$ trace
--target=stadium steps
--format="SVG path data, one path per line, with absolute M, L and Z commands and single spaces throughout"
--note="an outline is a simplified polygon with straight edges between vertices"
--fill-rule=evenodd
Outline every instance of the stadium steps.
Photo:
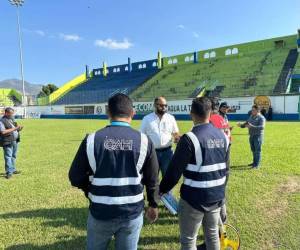
M 102 103 L 107 101 L 109 97 L 117 93 L 123 93 L 128 95 L 140 85 L 149 79 L 159 71 L 156 69 L 145 69 L 141 70 L 122 73 L 110 73 L 105 77 L 102 75 L 92 77 L 82 84 L 75 88 L 70 91 L 60 98 L 53 103 L 57 105 L 74 104 L 87 104 Z
M 292 74 L 292 70 L 293 70 L 296 64 L 298 58 L 298 54 L 297 49 L 291 49 L 289 52 L 283 65 L 279 76 L 276 84 L 274 88 L 273 93 L 278 94 L 285 93 L 288 85 L 288 82 Z

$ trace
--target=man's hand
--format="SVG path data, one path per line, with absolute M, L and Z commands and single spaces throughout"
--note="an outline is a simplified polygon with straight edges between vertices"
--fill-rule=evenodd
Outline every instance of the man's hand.
M 17 127 L 17 131 L 21 131 L 23 128 L 23 126 L 18 125 Z
M 175 134 L 174 137 L 174 143 L 178 143 L 181 137 L 179 134 Z
M 155 208 L 149 207 L 146 212 L 145 216 L 149 221 L 150 223 L 154 223 L 158 218 L 158 208 Z

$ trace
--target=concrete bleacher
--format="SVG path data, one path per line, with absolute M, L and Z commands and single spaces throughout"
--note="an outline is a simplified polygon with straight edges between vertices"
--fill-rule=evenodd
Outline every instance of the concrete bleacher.
M 134 90 L 140 85 L 157 73 L 158 70 L 157 67 L 148 68 L 134 69 L 131 72 L 127 71 L 113 71 L 113 68 L 108 68 L 108 72 L 107 76 L 103 76 L 103 74 L 99 74 L 95 72 L 103 72 L 99 69 L 94 70 L 94 76 L 89 79 L 84 83 L 77 87 L 73 89 L 64 95 L 52 104 L 86 104 L 99 103 L 106 102 L 111 95 L 118 93 L 130 94 Z M 116 66 L 115 69 L 119 69 Z
M 188 54 L 170 57 L 164 59 L 164 66 L 161 71 L 131 94 L 132 98 L 137 101 L 145 101 L 152 100 L 154 96 L 163 95 L 170 99 L 184 99 L 189 97 L 194 94 L 197 89 L 205 88 L 208 94 L 223 97 L 266 95 L 273 95 L 276 84 L 279 83 L 281 88 L 285 79 L 279 77 L 288 75 L 284 70 L 290 70 L 284 66 L 290 51 L 295 49 L 296 35 L 291 36 L 282 37 L 247 43 L 245 44 L 233 45 L 220 48 L 197 52 L 198 59 L 196 64 L 193 60 L 184 60 L 189 57 L 193 57 L 193 54 Z M 227 53 L 228 48 L 235 49 L 235 54 Z M 215 53 L 209 58 L 205 56 L 209 53 Z M 286 89 L 281 89 L 279 94 L 284 93 Z
M 116 93 L 124 93 L 130 95 L 134 101 L 150 101 L 156 96 L 164 95 L 170 100 L 177 100 L 195 97 L 201 95 L 223 97 L 231 97 L 281 94 L 285 94 L 292 90 L 298 89 L 298 83 L 290 84 L 295 69 L 300 69 L 300 63 L 297 50 L 297 35 L 281 37 L 215 48 L 178 55 L 162 57 L 160 52 L 157 59 L 131 63 L 129 57 L 127 64 L 108 67 L 104 63 L 102 68 L 97 68 L 80 75 L 65 84 L 48 97 L 39 99 L 39 105 L 58 104 L 90 104 L 106 102 L 110 96 Z

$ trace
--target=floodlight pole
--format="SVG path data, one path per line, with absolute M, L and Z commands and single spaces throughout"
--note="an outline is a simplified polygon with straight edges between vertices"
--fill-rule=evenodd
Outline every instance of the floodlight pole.
M 24 74 L 23 59 L 23 55 L 22 40 L 21 31 L 20 22 L 19 7 L 17 4 L 17 15 L 18 25 L 19 43 L 20 61 L 21 72 L 22 86 L 22 92 L 23 96 L 22 105 L 25 106 L 26 106 L 26 100 L 25 85 Z
M 16 6 L 17 12 L 17 21 L 18 29 L 19 43 L 19 47 L 20 65 L 21 74 L 22 86 L 22 106 L 26 106 L 26 97 L 25 86 L 24 73 L 23 60 L 23 56 L 22 39 L 21 30 L 20 17 L 20 13 L 19 8 L 23 5 L 24 1 L 25 0 L 10 0 L 10 3 L 15 6 Z

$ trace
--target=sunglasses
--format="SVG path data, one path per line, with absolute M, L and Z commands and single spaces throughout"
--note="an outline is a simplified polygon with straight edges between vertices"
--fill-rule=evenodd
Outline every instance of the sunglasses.
M 168 107 L 168 105 L 166 104 L 157 104 L 158 106 L 163 107 Z

